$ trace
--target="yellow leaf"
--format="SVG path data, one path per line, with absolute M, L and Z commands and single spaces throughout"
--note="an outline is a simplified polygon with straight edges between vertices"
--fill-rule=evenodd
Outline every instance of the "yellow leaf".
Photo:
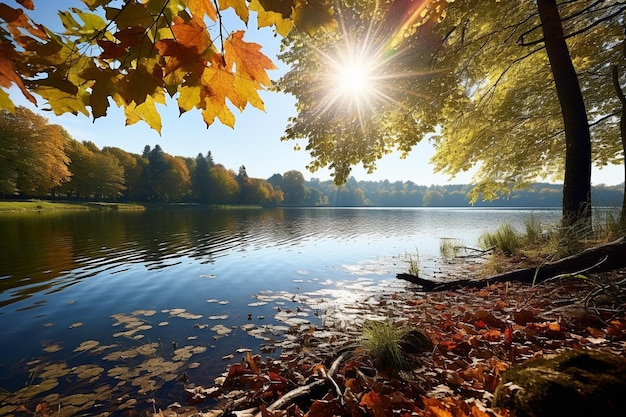
M 65 113 L 70 113 L 77 115 L 79 112 L 85 115 L 89 115 L 89 111 L 87 109 L 85 104 L 86 96 L 82 95 L 77 95 L 65 92 L 55 87 L 44 85 L 42 85 L 32 90 L 45 99 L 46 99 L 50 107 L 56 115 L 61 115 Z
M 159 102 L 159 95 L 156 100 L 151 96 L 148 96 L 142 104 L 136 105 L 134 102 L 126 106 L 124 110 L 126 118 L 126 125 L 131 125 L 139 121 L 145 121 L 151 128 L 155 130 L 160 134 L 162 126 L 161 118 L 155 106 L 155 102 Z
M 179 96 L 177 102 L 178 102 L 179 110 L 181 114 L 190 110 L 197 106 L 201 103 L 201 95 L 200 97 L 201 90 L 201 86 L 191 86 L 187 85 L 179 88 Z
M 257 84 L 250 80 L 243 78 L 239 77 L 235 77 L 234 86 L 238 94 L 242 96 L 254 107 L 264 111 L 264 103 L 258 93 Z
M 0 109 L 4 109 L 8 110 L 13 113 L 14 111 L 15 113 L 15 106 L 13 102 L 10 98 L 8 94 L 2 89 L 0 89 Z
M 202 112 L 203 118 L 208 127 L 213 121 L 217 117 L 223 124 L 228 126 L 234 129 L 235 118 L 226 105 L 218 99 L 214 97 L 210 97 L 206 99 L 205 106 L 205 110 Z
M 292 20 L 283 16 L 283 14 L 277 11 L 266 10 L 258 0 L 252 0 L 250 3 L 250 10 L 257 11 L 257 24 L 258 28 L 275 26 L 277 33 L 284 37 L 288 35 L 293 26 Z
M 246 4 L 246 0 L 219 0 L 219 5 L 220 10 L 224 10 L 230 7 L 234 9 L 239 18 L 247 24 L 249 16 L 249 12 L 248 8 Z
M 202 19 L 204 15 L 208 16 L 214 23 L 217 19 L 217 14 L 216 10 L 211 1 L 205 0 L 187 0 L 187 5 L 192 15 Z

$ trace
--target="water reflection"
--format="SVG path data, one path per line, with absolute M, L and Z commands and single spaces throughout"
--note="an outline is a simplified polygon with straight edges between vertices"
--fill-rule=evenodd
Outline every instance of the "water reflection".
M 147 272 L 174 267 L 188 261 L 201 265 L 214 264 L 218 259 L 227 257 L 242 258 L 261 251 L 272 250 L 286 252 L 306 249 L 313 257 L 325 255 L 335 246 L 346 254 L 367 250 L 365 246 L 379 245 L 374 251 L 377 255 L 391 247 L 398 246 L 399 252 L 417 250 L 424 254 L 437 254 L 439 237 L 470 237 L 475 240 L 481 233 L 499 224 L 498 218 L 512 218 L 511 211 L 493 211 L 485 216 L 486 211 L 454 210 L 357 210 L 353 209 L 263 210 L 214 210 L 180 209 L 136 212 L 43 213 L 4 215 L 0 217 L 0 307 L 26 299 L 35 293 L 60 291 L 84 279 L 104 273 L 118 274 L 129 270 L 132 265 L 141 264 Z M 278 263 L 290 255 L 274 255 Z M 547 217 L 557 218 L 558 212 L 545 212 Z

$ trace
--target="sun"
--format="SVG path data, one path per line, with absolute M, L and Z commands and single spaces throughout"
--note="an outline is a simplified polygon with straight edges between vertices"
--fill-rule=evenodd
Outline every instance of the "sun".
M 374 79 L 368 64 L 359 60 L 354 60 L 350 62 L 343 63 L 337 68 L 336 79 L 336 86 L 341 94 L 351 98 L 365 98 L 369 90 L 371 90 L 374 86 Z

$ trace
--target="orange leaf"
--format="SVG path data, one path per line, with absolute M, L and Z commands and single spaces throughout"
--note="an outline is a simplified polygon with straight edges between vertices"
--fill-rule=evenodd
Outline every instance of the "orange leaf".
M 364 394 L 361 400 L 359 405 L 363 407 L 367 407 L 373 416 L 374 417 L 385 417 L 386 413 L 381 401 L 380 397 L 375 391 L 371 391 L 365 394 Z
M 224 56 L 227 68 L 231 70 L 235 70 L 238 75 L 264 85 L 270 85 L 271 82 L 266 72 L 268 70 L 278 69 L 267 56 L 260 52 L 261 46 L 256 43 L 251 43 L 243 41 L 244 31 L 235 31 L 226 41 L 224 45 L 225 51 Z
M 19 42 L 19 40 L 22 36 L 21 30 L 23 29 L 34 36 L 41 39 L 45 39 L 47 35 L 44 29 L 41 25 L 34 25 L 22 9 L 14 9 L 4 3 L 0 3 L 0 19 L 4 20 L 7 24 L 7 27 L 15 40 Z
M 548 324 L 548 329 L 551 331 L 555 332 L 559 332 L 561 329 L 561 328 L 558 322 L 555 321 Z
M 249 351 L 247 352 L 246 353 L 246 360 L 249 365 L 251 369 L 254 373 L 258 374 L 260 373 L 260 369 L 256 362 Z
M 17 3 L 30 10 L 34 10 L 34 5 L 32 0 L 17 0 Z
M 18 86 L 23 95 L 33 104 L 37 104 L 35 98 L 26 88 L 20 75 L 18 74 L 14 64 L 17 59 L 18 61 L 18 53 L 14 50 L 12 45 L 1 42 L 0 45 L 0 86 L 7 88 L 9 88 L 13 82 Z

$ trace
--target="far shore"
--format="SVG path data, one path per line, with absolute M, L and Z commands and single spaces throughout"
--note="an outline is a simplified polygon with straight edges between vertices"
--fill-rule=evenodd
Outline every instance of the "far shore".
M 0 213 L 10 213 L 48 211 L 77 211 L 100 210 L 144 210 L 145 206 L 137 204 L 131 203 L 101 202 L 93 202 L 85 201 L 81 202 L 61 201 L 55 201 L 32 199 L 22 200 L 0 201 Z

